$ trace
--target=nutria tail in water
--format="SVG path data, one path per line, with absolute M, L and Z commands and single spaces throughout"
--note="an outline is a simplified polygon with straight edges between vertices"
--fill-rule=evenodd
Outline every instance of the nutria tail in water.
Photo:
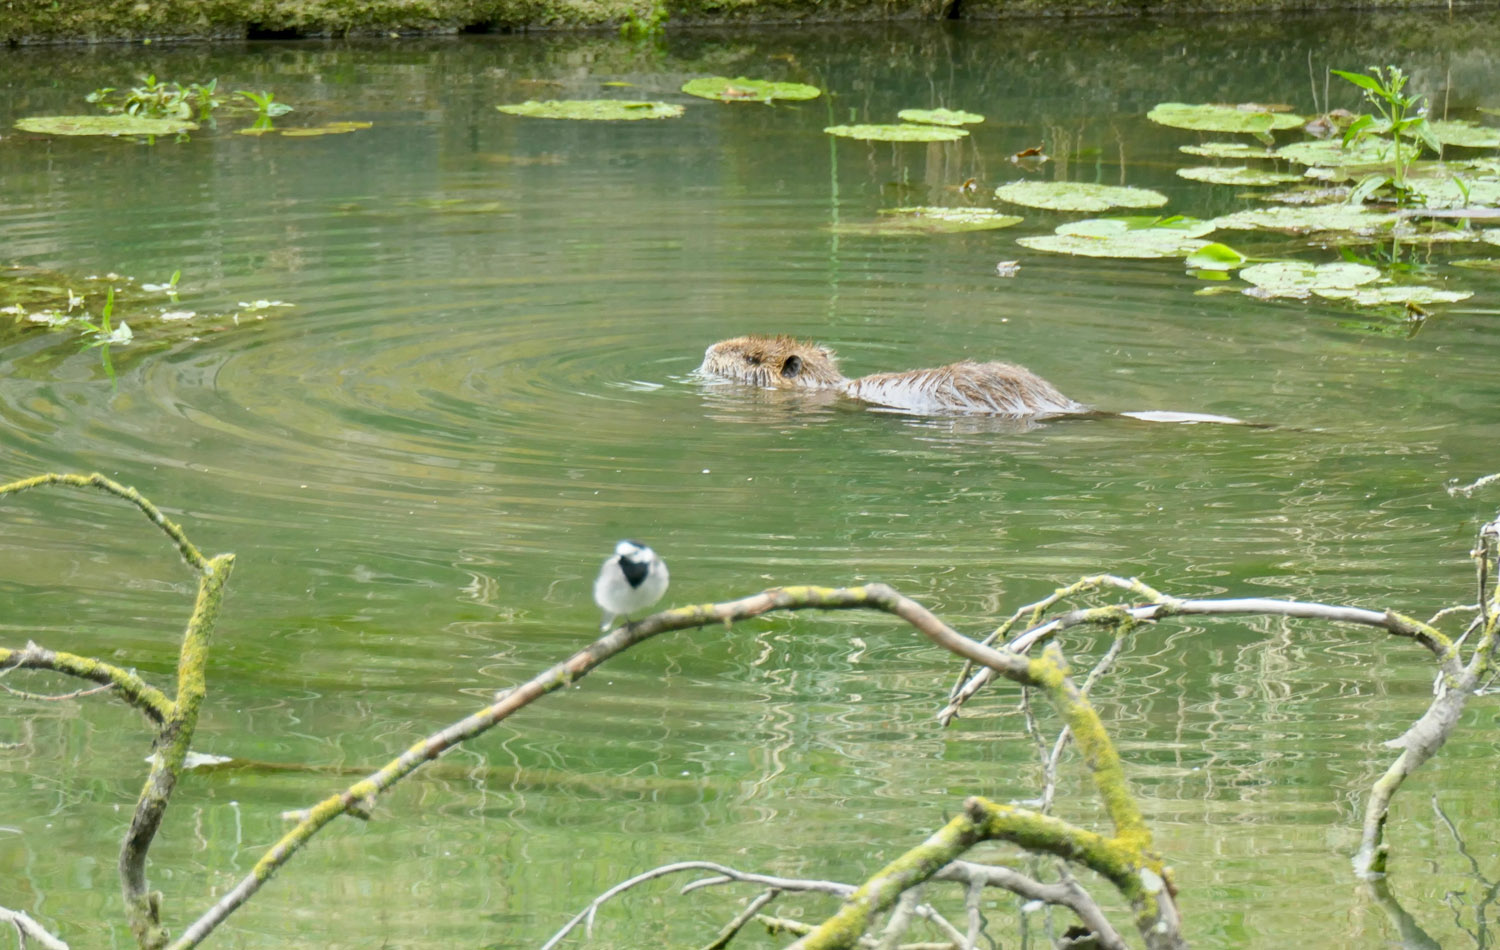
M 847 381 L 839 371 L 834 353 L 827 348 L 787 336 L 768 337 L 751 335 L 721 341 L 708 347 L 698 371 L 702 374 L 765 388 L 786 389 L 824 389 L 841 388 Z
M 848 382 L 842 389 L 852 397 L 880 405 L 917 412 L 952 412 L 1034 417 L 1087 413 L 1087 407 L 1067 397 L 1046 381 L 1022 366 L 1001 362 L 962 361 L 936 368 L 868 375 Z

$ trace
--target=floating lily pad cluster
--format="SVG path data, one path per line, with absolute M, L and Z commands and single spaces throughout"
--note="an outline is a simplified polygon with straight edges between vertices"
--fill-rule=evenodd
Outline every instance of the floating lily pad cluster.
M 969 136 L 968 131 L 959 126 L 984 122 L 984 116 L 959 110 L 939 109 L 907 109 L 898 111 L 899 124 L 865 124 L 832 126 L 824 129 L 825 133 L 841 137 L 867 141 L 910 142 L 940 142 L 953 141 Z
M 1079 256 L 1133 258 L 1181 257 L 1193 270 L 1222 279 L 1237 269 L 1244 294 L 1263 299 L 1328 299 L 1365 307 L 1402 307 L 1421 314 L 1420 306 L 1466 300 L 1468 291 L 1393 282 L 1389 265 L 1405 247 L 1488 239 L 1486 232 L 1473 230 L 1451 213 L 1435 225 L 1426 225 L 1419 209 L 1500 207 L 1500 161 L 1492 157 L 1412 161 L 1418 149 L 1434 141 L 1456 148 L 1500 148 L 1500 129 L 1465 121 L 1430 122 L 1430 132 L 1397 148 L 1387 135 L 1354 136 L 1348 145 L 1339 136 L 1277 145 L 1273 133 L 1304 127 L 1312 135 L 1348 127 L 1360 118 L 1344 114 L 1310 120 L 1283 106 L 1162 103 L 1147 115 L 1158 124 L 1201 132 L 1249 134 L 1256 142 L 1213 141 L 1181 146 L 1183 152 L 1219 163 L 1178 169 L 1183 179 L 1244 189 L 1276 185 L 1295 186 L 1263 197 L 1281 204 L 1251 208 L 1203 221 L 1186 218 L 1097 218 L 1060 224 L 1052 235 L 1019 238 L 1017 242 L 1032 249 Z M 1394 251 L 1383 251 L 1387 261 L 1337 260 L 1325 263 L 1255 259 L 1207 236 L 1228 230 L 1313 235 L 1318 242 L 1364 245 L 1394 241 Z M 1164 195 L 1116 186 L 1018 182 L 995 190 L 1002 201 L 1055 210 L 1096 212 L 1112 207 L 1159 207 L 1167 203 Z M 1407 207 L 1361 203 L 1380 186 L 1399 180 Z M 1500 266 L 1500 262 L 1477 259 L 1463 262 L 1468 267 Z M 1399 179 L 1389 171 L 1402 154 Z

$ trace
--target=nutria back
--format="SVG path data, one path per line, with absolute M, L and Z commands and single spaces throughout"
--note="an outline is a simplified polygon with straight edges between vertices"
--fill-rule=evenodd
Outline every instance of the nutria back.
M 771 389 L 834 389 L 866 402 L 916 412 L 951 412 L 1034 417 L 1086 412 L 1088 408 L 1066 397 L 1048 382 L 1021 366 L 1007 363 L 963 361 L 936 368 L 874 374 L 850 381 L 841 374 L 833 351 L 817 344 L 785 336 L 768 337 L 751 335 L 720 341 L 707 348 L 699 373 Z
M 1022 366 L 1003 362 L 962 361 L 935 368 L 869 375 L 848 382 L 843 390 L 849 395 L 867 402 L 917 412 L 952 412 L 1037 417 L 1088 412 L 1087 407 L 1067 397 L 1046 381 Z
M 750 335 L 721 341 L 708 347 L 699 370 L 700 374 L 765 388 L 784 389 L 838 389 L 848 382 L 839 371 L 834 353 L 825 347 L 784 335 L 772 337 Z

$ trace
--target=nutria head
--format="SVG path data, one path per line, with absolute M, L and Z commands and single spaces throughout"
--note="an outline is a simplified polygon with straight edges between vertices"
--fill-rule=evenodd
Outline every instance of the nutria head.
M 786 335 L 771 337 L 750 335 L 721 341 L 708 347 L 699 370 L 701 374 L 766 388 L 783 389 L 799 388 L 808 389 L 840 388 L 847 382 L 839 371 L 833 351 L 811 342 L 801 341 Z

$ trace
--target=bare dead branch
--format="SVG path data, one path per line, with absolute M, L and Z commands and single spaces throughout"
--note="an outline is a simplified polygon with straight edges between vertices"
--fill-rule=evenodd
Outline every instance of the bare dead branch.
M 707 870 L 715 872 L 716 877 L 691 884 L 683 888 L 684 892 L 709 884 L 733 881 L 759 884 L 779 892 L 817 892 L 845 898 L 854 891 L 853 886 L 832 881 L 784 878 L 742 871 L 710 861 L 684 861 L 661 866 L 647 871 L 619 883 L 602 893 L 543 944 L 540 950 L 549 950 L 581 923 L 585 923 L 587 931 L 591 931 L 593 920 L 599 908 L 615 897 L 643 883 L 676 873 L 695 870 Z
M 932 876 L 937 880 L 964 882 L 971 886 L 978 885 L 1003 888 L 1025 899 L 1039 901 L 1068 908 L 1090 929 L 1096 934 L 1101 950 L 1124 950 L 1129 946 L 1107 919 L 1102 909 L 1082 886 L 1072 881 L 1051 884 L 1043 883 L 1007 867 L 955 860 Z
M 766 906 L 776 899 L 782 893 L 779 889 L 771 888 L 758 895 L 747 904 L 746 908 L 723 928 L 710 943 L 706 944 L 701 950 L 723 950 L 743 928 L 749 922 Z
M 34 941 L 46 950 L 70 950 L 65 942 L 53 935 L 23 911 L 13 911 L 0 906 L 0 922 L 11 924 L 16 931 L 20 950 L 26 950 L 29 941 Z

